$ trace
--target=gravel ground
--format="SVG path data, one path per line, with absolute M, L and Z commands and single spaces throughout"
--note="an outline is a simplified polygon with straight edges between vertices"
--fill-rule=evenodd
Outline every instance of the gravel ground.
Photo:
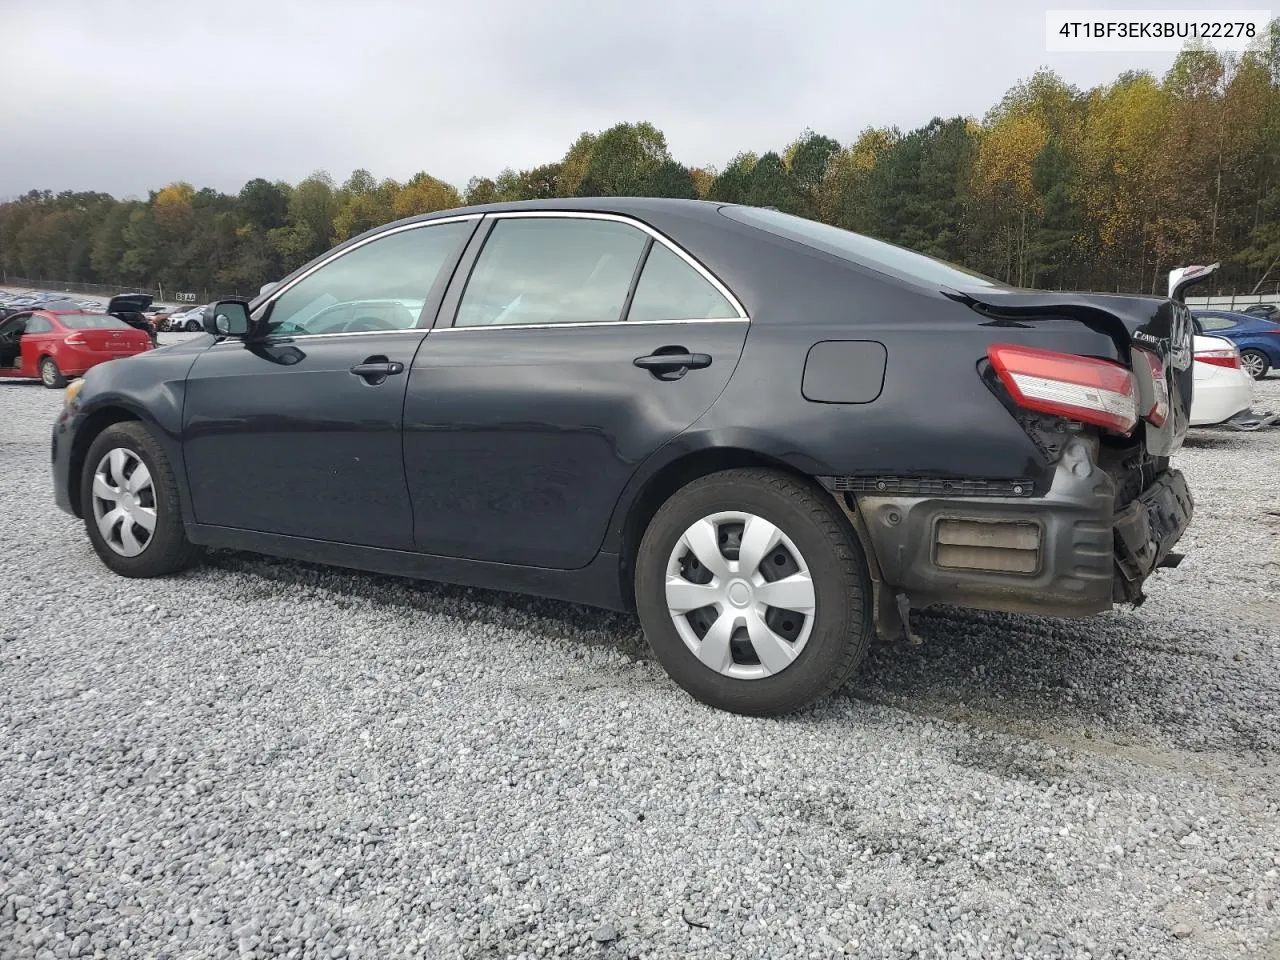
M 880 648 L 848 690 L 800 718 L 761 721 L 718 713 L 690 701 L 648 657 L 634 620 L 571 606 L 224 553 L 179 579 L 135 583 L 107 574 L 75 523 L 54 509 L 47 486 L 47 432 L 60 397 L 35 385 L 0 384 L 0 512 L 9 528 L 0 562 L 0 957 L 591 957 L 1280 958 L 1280 617 L 1280 432 L 1194 436 L 1179 458 L 1199 503 L 1182 566 L 1154 579 L 1146 606 L 1077 623 L 939 610 L 918 616 L 924 648 Z M 1280 378 L 1260 387 L 1260 405 L 1280 405 Z

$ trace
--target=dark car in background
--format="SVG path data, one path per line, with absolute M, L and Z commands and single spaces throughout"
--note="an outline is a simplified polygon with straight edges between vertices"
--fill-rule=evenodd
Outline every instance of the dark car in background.
M 1252 305 L 1243 309 L 1242 312 L 1251 316 L 1269 320 L 1276 322 L 1280 322 L 1280 305 L 1269 303 L 1261 303 Z
M 771 210 L 677 199 L 597 198 L 493 205 L 420 216 L 357 236 L 269 288 L 253 302 L 219 301 L 205 314 L 206 335 L 93 370 L 70 388 L 51 438 L 56 502 L 80 518 L 101 561 L 125 577 L 163 576 L 185 568 L 203 544 L 636 610 L 656 657 L 683 688 L 713 706 L 754 715 L 786 713 L 836 689 L 863 660 L 872 636 L 914 638 L 909 611 L 936 603 L 1079 618 L 1141 599 L 1150 573 L 1181 558 L 1172 551 L 1193 513 L 1185 479 L 1168 462 L 1187 431 L 1192 385 L 1192 317 L 1176 299 L 1017 290 L 906 249 Z
M 1280 323 L 1251 313 L 1211 310 L 1192 310 L 1193 315 L 1199 322 L 1205 335 L 1231 340 L 1237 347 L 1240 354 L 1240 365 L 1256 380 L 1263 380 L 1270 370 L 1280 365 Z
M 111 298 L 106 307 L 106 312 L 117 317 L 130 326 L 147 333 L 153 345 L 159 345 L 156 327 L 146 313 L 154 299 L 148 294 L 121 294 Z
M 64 296 L 55 294 L 28 294 L 9 298 L 4 303 L 0 303 L 0 320 L 22 313 L 38 309 L 53 309 L 65 311 L 85 309 L 76 302 L 68 299 Z

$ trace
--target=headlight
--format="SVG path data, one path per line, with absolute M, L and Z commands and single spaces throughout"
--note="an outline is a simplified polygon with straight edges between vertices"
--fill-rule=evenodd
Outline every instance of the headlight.
M 83 379 L 76 379 L 68 384 L 64 391 L 64 408 L 69 408 L 77 397 L 84 383 Z

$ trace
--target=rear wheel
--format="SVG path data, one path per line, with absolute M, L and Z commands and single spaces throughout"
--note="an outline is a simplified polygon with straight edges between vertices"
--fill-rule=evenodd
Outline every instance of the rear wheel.
M 163 449 L 144 425 L 133 420 L 108 427 L 90 445 L 81 477 L 81 506 L 88 537 L 103 563 L 118 574 L 131 577 L 154 577 L 178 572 L 191 564 L 199 552 L 187 539 L 182 524 L 176 478 Z
M 186 332 L 197 332 L 202 329 L 200 321 L 196 319 L 189 319 L 185 325 Z
M 865 560 L 846 520 L 823 493 L 779 471 L 753 468 L 724 471 L 699 479 L 674 494 L 654 517 L 644 536 L 636 560 L 636 602 L 643 628 L 654 653 L 675 681 L 700 701 L 732 712 L 756 715 L 777 715 L 797 710 L 834 691 L 850 676 L 866 654 L 872 634 L 869 605 L 870 588 Z
M 67 382 L 53 358 L 46 356 L 40 360 L 39 369 L 41 381 L 46 388 L 55 389 L 65 387 Z
M 1270 368 L 1270 359 L 1264 352 L 1254 349 L 1241 350 L 1241 366 L 1256 380 L 1261 380 L 1266 376 Z

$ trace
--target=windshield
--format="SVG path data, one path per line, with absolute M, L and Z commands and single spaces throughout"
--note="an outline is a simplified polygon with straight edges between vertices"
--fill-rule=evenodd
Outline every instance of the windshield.
M 113 316 L 89 314 L 79 314 L 75 315 L 59 315 L 59 322 L 64 326 L 71 329 L 133 329 L 127 324 Z
M 723 215 L 737 221 L 792 240 L 892 276 L 919 284 L 947 286 L 954 288 L 994 287 L 1008 289 L 1007 285 L 966 268 L 863 235 L 818 222 L 768 209 L 734 205 L 721 208 Z

